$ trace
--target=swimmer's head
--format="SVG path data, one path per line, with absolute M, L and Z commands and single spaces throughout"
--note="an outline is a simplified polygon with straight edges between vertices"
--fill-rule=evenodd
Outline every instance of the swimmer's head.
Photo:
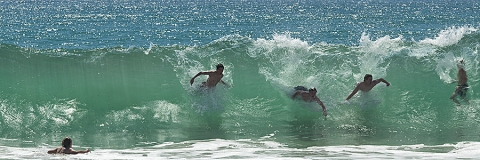
M 220 63 L 216 65 L 216 69 L 220 69 L 220 68 L 224 69 L 224 68 L 223 64 Z
M 317 92 L 316 88 L 311 88 L 310 87 L 309 92 Z
M 219 71 L 223 72 L 224 68 L 223 64 L 219 63 L 218 65 L 217 63 L 216 70 Z
M 63 139 L 62 142 L 62 146 L 65 148 L 71 148 L 72 144 L 72 139 L 68 137 L 67 137 Z
M 457 68 L 460 69 L 464 69 L 464 63 L 463 59 L 462 59 L 458 61 L 457 64 Z
M 374 77 L 370 74 L 366 74 L 364 77 L 364 81 L 367 81 L 369 78 L 370 80 Z

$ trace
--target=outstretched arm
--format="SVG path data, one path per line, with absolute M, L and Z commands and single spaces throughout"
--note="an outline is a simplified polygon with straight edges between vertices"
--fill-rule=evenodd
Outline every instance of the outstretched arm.
M 294 99 L 300 92 L 301 91 L 296 91 L 292 96 L 291 98 Z
M 358 91 L 359 89 L 359 85 L 357 85 L 353 91 L 352 90 L 351 94 L 345 99 L 348 100 L 354 96 Z
M 228 87 L 231 87 L 229 85 L 222 80 L 220 80 L 220 82 Z
M 85 150 L 81 150 L 77 151 L 72 149 L 71 151 L 64 153 L 67 154 L 74 154 L 83 153 L 87 153 L 91 151 L 89 149 Z
M 378 82 L 383 82 L 384 83 L 388 86 L 391 84 L 385 80 L 386 79 L 380 78 L 376 80 L 380 81 Z
M 50 150 L 46 153 L 51 154 L 56 154 L 57 152 L 57 148 L 56 148 L 52 150 Z
M 321 100 L 317 97 L 316 99 L 315 99 L 318 104 L 322 107 L 323 111 L 323 115 L 326 116 L 327 116 L 326 109 L 326 108 Z
M 199 76 L 207 73 L 208 72 L 200 72 L 194 76 L 190 81 L 191 86 L 192 85 L 194 81 L 195 78 Z
M 80 153 L 87 153 L 91 151 L 88 149 L 87 150 L 83 150 L 75 151 L 73 152 Z

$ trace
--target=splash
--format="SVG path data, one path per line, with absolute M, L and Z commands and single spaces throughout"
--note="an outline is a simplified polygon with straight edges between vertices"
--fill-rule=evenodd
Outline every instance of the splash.
M 435 46 L 442 47 L 450 46 L 458 43 L 464 36 L 472 33 L 477 31 L 477 29 L 472 27 L 468 27 L 464 26 L 465 27 L 450 27 L 444 30 L 440 31 L 440 33 L 434 38 L 427 38 L 423 40 L 420 41 L 420 43 L 435 45 Z

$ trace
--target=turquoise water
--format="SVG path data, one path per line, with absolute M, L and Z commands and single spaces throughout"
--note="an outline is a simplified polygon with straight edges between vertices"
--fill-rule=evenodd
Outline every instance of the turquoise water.
M 449 2 L 409 1 L 254 1 L 232 2 L 188 1 L 182 2 L 160 1 L 83 1 L 74 3 L 62 1 L 2 1 L 0 7 L 0 154 L 2 159 L 54 159 L 66 157 L 46 155 L 46 151 L 60 145 L 61 139 L 67 136 L 72 137 L 75 149 L 92 149 L 91 154 L 71 156 L 80 159 L 153 159 L 157 158 L 190 159 L 265 159 L 269 158 L 298 159 L 326 158 L 330 159 L 441 158 L 477 158 L 480 137 L 479 118 L 478 70 L 480 64 L 478 53 L 480 43 L 478 1 Z M 189 85 L 190 78 L 200 71 L 211 70 L 219 63 L 225 64 L 224 81 L 232 87 L 220 85 L 213 92 L 204 92 L 196 87 L 206 76 L 199 76 L 193 86 Z M 458 106 L 449 99 L 455 87 L 456 62 L 463 58 L 469 79 L 468 102 Z M 328 116 L 323 118 L 320 106 L 291 99 L 292 88 L 298 85 L 317 88 L 317 94 L 327 107 Z M 342 103 L 366 73 L 390 81 L 391 87 L 380 84 L 368 93 L 358 93 L 348 104 Z

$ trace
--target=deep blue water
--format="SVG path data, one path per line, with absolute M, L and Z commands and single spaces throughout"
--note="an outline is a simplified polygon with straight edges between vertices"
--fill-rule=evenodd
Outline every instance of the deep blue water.
M 45 1 L 1 1 L 1 13 L 0 40 L 5 44 L 13 44 L 24 47 L 45 48 L 78 48 L 83 49 L 139 46 L 147 47 L 151 44 L 162 46 L 175 45 L 204 45 L 228 35 L 238 35 L 254 38 L 272 38 L 273 34 L 289 34 L 293 37 L 312 43 L 324 42 L 329 44 L 358 45 L 362 33 L 367 33 L 374 39 L 388 35 L 395 37 L 401 35 L 408 40 L 418 40 L 436 36 L 440 31 L 449 27 L 460 26 L 478 26 L 479 20 L 479 2 L 474 0 L 458 1 L 441 0 L 437 1 L 396 0 L 376 1 L 295 1 L 291 0 L 269 1 L 115 1 L 111 0 L 101 1 Z

